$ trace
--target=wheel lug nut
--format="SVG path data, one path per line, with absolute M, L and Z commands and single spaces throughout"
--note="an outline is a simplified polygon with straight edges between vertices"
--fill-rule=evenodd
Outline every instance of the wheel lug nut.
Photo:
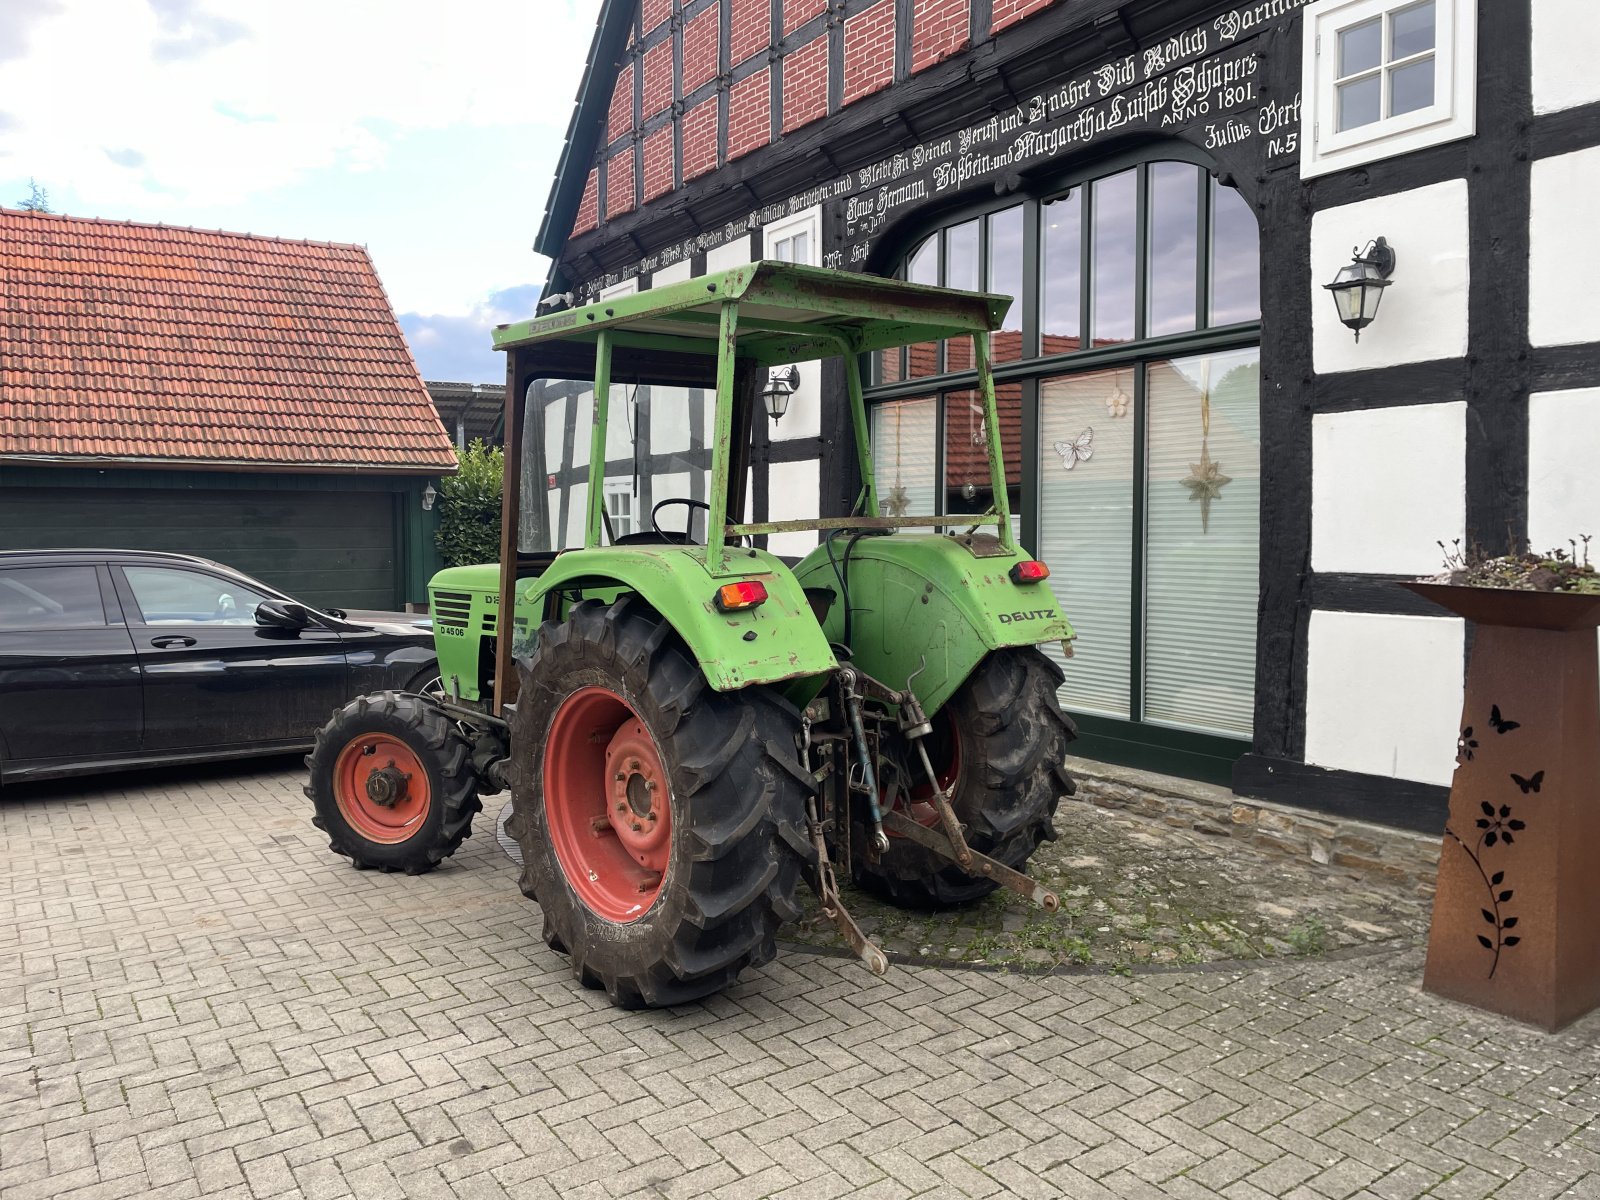
M 618 802 L 615 807 L 617 812 L 626 812 L 628 805 L 624 802 Z
M 657 783 L 653 780 L 647 780 L 645 786 L 648 791 L 653 792 L 657 789 Z
M 623 782 L 626 778 L 626 773 L 619 771 L 614 774 L 614 780 L 618 782 Z

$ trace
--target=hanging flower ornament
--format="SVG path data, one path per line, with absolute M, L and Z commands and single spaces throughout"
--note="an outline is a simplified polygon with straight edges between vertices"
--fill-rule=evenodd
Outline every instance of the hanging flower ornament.
M 1119 377 L 1114 390 L 1107 398 L 1106 403 L 1108 414 L 1113 418 L 1121 418 L 1127 415 L 1131 401 L 1129 396 L 1122 388 Z

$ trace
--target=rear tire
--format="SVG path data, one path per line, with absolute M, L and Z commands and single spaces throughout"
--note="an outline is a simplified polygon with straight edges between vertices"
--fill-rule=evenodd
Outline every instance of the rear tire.
M 318 733 L 314 750 L 305 760 L 311 780 L 304 790 L 316 809 L 312 824 L 329 834 L 331 850 L 351 859 L 357 867 L 421 874 L 433 870 L 469 836 L 472 818 L 481 808 L 470 760 L 471 746 L 452 719 L 420 696 L 391 692 L 357 698 L 338 711 Z
M 799 712 L 765 687 L 718 694 L 665 620 L 634 595 L 606 607 L 595 600 L 579 603 L 564 623 L 544 623 L 532 657 L 518 662 L 520 692 L 513 719 L 514 811 L 507 828 L 523 851 L 522 890 L 543 908 L 545 942 L 570 957 L 574 976 L 587 987 L 602 988 L 619 1008 L 655 1007 L 686 1003 L 728 987 L 743 969 L 772 959 L 778 926 L 798 916 L 795 894 L 805 847 L 804 806 L 812 782 L 798 762 Z
M 1061 797 L 1073 795 L 1077 787 L 1063 765 L 1067 746 L 1076 736 L 1076 727 L 1060 709 L 1056 694 L 1063 675 L 1037 648 L 999 649 L 985 658 L 934 718 L 935 728 L 956 739 L 957 771 L 952 805 L 970 847 L 1022 872 L 1040 842 L 1055 839 L 1053 821 Z M 855 851 L 854 874 L 859 885 L 897 905 L 916 909 L 941 909 L 972 902 L 997 890 L 995 881 L 970 876 L 958 866 L 903 837 L 890 836 L 890 850 L 875 864 L 865 859 L 866 831 L 858 826 L 851 843 Z M 915 817 L 932 826 L 940 826 L 929 804 Z

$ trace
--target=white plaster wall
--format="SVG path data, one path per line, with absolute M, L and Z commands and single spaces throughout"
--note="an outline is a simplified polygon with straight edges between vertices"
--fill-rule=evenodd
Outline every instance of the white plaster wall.
M 1468 343 L 1468 191 L 1464 178 L 1317 212 L 1312 222 L 1311 257 L 1314 369 L 1319 373 L 1344 372 L 1465 356 Z M 1376 318 L 1356 343 L 1353 332 L 1339 322 L 1332 298 L 1323 288 L 1352 257 L 1379 235 L 1386 238 L 1397 254 L 1397 267 Z
M 721 246 L 707 251 L 707 274 L 715 273 L 747 264 L 752 261 L 750 237 L 740 236 Z
M 820 465 L 817 459 L 801 462 L 771 464 L 769 470 L 769 490 L 768 511 L 771 522 L 817 517 L 820 505 Z M 801 533 L 774 535 L 769 538 L 769 549 L 775 554 L 803 556 L 818 545 L 818 535 L 814 530 Z
M 1567 548 L 1567 541 L 1589 535 L 1595 538 L 1590 555 L 1600 563 L 1600 388 L 1535 394 L 1529 399 L 1529 541 L 1533 549 Z
M 652 289 L 674 283 L 685 282 L 692 277 L 690 260 L 685 259 L 671 266 L 659 269 L 651 275 L 650 285 Z
M 1600 305 L 1595 302 L 1595 285 L 1600 276 L 1600 225 L 1595 216 L 1595 197 L 1600 191 L 1600 147 L 1533 162 L 1531 178 L 1530 266 L 1530 341 L 1537 346 L 1580 343 L 1600 340 Z
M 1458 618 L 1379 615 L 1316 611 L 1310 619 L 1307 688 L 1306 760 L 1318 766 L 1445 785 L 1452 780 L 1464 692 L 1464 622 Z
M 1533 103 L 1535 113 L 1548 113 L 1600 100 L 1600 72 L 1596 68 L 1596 61 L 1600 56 L 1600 28 L 1595 0 L 1533 0 Z
M 1314 416 L 1313 420 L 1312 511 L 1312 567 L 1318 571 L 1366 573 L 1431 573 L 1440 568 L 1442 556 L 1437 543 L 1465 537 L 1465 488 L 1466 407 L 1465 402 L 1384 408 Z

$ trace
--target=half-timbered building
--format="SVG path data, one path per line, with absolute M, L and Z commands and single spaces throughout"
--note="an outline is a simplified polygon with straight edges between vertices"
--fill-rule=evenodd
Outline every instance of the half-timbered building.
M 1017 300 L 994 342 L 1013 511 L 1080 633 L 1062 694 L 1088 755 L 1231 784 L 1238 793 L 1436 830 L 1454 762 L 1468 627 L 1394 584 L 1439 569 L 1443 545 L 1559 544 L 1600 530 L 1600 307 L 1588 293 L 1600 274 L 1600 226 L 1587 209 L 1600 186 L 1600 13 L 1579 0 L 606 0 L 537 247 L 556 261 L 546 294 L 589 301 L 767 257 L 1007 293 Z M 930 344 L 873 363 L 871 400 L 877 479 L 894 512 L 980 512 L 990 503 L 970 350 Z M 754 520 L 845 513 L 858 488 L 842 389 L 826 367 L 806 373 L 785 417 L 766 426 L 747 490 Z M 704 495 L 706 396 L 641 387 L 611 405 L 606 506 L 621 533 L 646 520 L 659 498 Z M 560 544 L 581 522 L 591 399 L 578 385 L 537 384 L 529 409 L 531 478 L 549 498 L 530 538 Z M 1345 274 L 1383 301 L 1369 324 L 1353 332 L 1328 285 Z M 811 535 L 785 535 L 773 548 L 801 554 Z

